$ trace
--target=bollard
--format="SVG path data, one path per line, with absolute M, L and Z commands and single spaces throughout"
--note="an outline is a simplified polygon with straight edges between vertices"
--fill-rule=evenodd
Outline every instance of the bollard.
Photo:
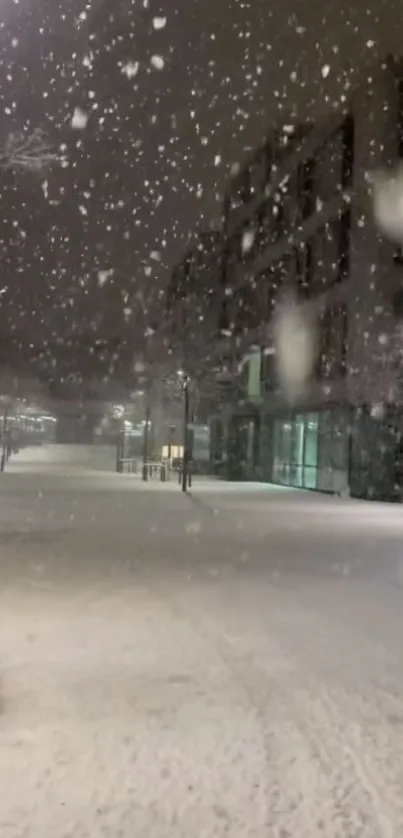
M 165 465 L 162 465 L 160 469 L 160 478 L 161 482 L 165 482 L 166 480 L 166 470 Z
M 142 473 L 142 477 L 143 481 L 147 481 L 148 479 L 148 468 L 147 464 L 144 464 L 143 466 Z

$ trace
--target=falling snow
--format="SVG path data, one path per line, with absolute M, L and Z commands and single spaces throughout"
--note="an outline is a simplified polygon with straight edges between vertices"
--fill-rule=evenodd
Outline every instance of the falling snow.
M 88 121 L 88 114 L 80 108 L 77 107 L 74 112 L 71 122 L 72 128 L 77 129 L 85 129 L 87 125 Z
M 403 243 L 403 166 L 400 164 L 395 170 L 383 170 L 373 173 L 370 179 L 372 183 L 373 206 L 375 219 L 381 231 L 394 241 Z
M 139 68 L 139 62 L 135 62 L 129 61 L 122 68 L 122 72 L 126 75 L 128 79 L 132 79 L 133 78 L 138 74 Z
M 151 63 L 154 68 L 159 70 L 163 70 L 165 66 L 165 60 L 162 56 L 158 55 L 153 55 L 151 58 Z
M 114 273 L 113 269 L 109 269 L 105 270 L 99 270 L 97 274 L 98 282 L 99 286 L 102 287 Z
M 294 298 L 290 297 L 284 301 L 278 311 L 275 323 L 276 347 L 276 357 L 279 376 L 284 390 L 291 401 L 303 397 L 311 377 L 316 356 L 316 343 L 315 324 L 311 319 L 308 312 L 299 307 Z
M 242 253 L 248 253 L 253 246 L 255 239 L 256 233 L 252 230 L 248 230 L 243 233 L 242 240 Z
M 153 18 L 153 26 L 155 30 L 159 30 L 164 29 L 167 23 L 167 18 L 165 17 L 158 17 L 158 16 Z

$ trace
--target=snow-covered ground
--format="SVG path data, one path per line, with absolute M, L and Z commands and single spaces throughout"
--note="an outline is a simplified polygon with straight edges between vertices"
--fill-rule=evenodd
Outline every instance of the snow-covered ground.
M 399 506 L 368 504 L 255 485 L 243 486 L 196 480 L 190 497 L 183 496 L 175 482 L 144 484 L 132 475 L 117 475 L 77 459 L 77 451 L 52 447 L 22 452 L 0 479 L 0 835 L 5 838 L 186 838 L 399 838 L 403 833 L 403 586 L 403 509 Z

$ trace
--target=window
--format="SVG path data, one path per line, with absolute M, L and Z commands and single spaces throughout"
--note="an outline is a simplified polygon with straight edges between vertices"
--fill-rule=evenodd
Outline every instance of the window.
M 234 193 L 231 200 L 231 210 L 236 209 L 247 203 L 251 199 L 250 178 L 250 173 L 248 169 L 244 169 L 236 178 Z
M 287 233 L 286 219 L 284 209 L 284 195 L 280 190 L 276 190 L 273 195 L 269 203 L 271 215 L 273 222 L 273 243 L 278 241 Z
M 312 271 L 312 289 L 314 294 L 319 294 L 324 292 L 339 281 L 339 258 L 340 254 L 339 237 L 339 220 L 328 223 L 316 232 L 312 239 L 312 258 L 313 262 Z
M 322 202 L 327 202 L 333 199 L 340 190 L 342 182 L 342 158 L 343 152 L 342 137 L 338 131 L 329 136 L 317 153 L 317 158 L 315 174 L 315 190 L 317 198 Z
M 398 98 L 398 108 L 397 131 L 397 144 L 398 156 L 401 163 L 403 160 L 403 62 L 400 62 L 397 66 L 395 71 L 396 73 L 396 82 Z M 393 258 L 394 263 L 399 266 L 403 266 L 403 249 L 401 246 L 397 246 L 394 251 Z
M 400 322 L 403 318 L 403 286 L 393 295 L 392 302 L 392 307 L 394 315 Z
M 297 171 L 298 195 L 298 199 L 301 221 L 305 221 L 315 211 L 315 197 L 314 193 L 315 183 L 315 162 L 312 160 L 307 160 L 300 164 Z
M 264 160 L 265 181 L 265 185 L 270 182 L 272 174 L 272 169 L 274 162 L 274 157 L 273 146 L 271 142 L 267 142 L 263 150 Z
M 228 194 L 224 196 L 223 205 L 223 230 L 226 235 L 228 231 L 228 222 L 231 212 L 231 200 Z
M 396 265 L 401 266 L 403 265 L 403 248 L 399 246 L 394 249 L 393 258 L 393 260 Z
M 271 392 L 275 391 L 277 388 L 277 369 L 276 358 L 274 352 L 271 352 L 267 355 L 263 349 L 261 364 L 261 373 L 262 391 Z
M 277 209 L 273 215 L 273 209 L 270 202 L 266 201 L 261 208 L 257 216 L 256 250 L 261 251 L 270 246 L 276 239 Z
M 319 350 L 317 366 L 317 376 L 319 380 L 331 380 L 345 375 L 347 367 L 347 306 L 344 304 L 337 304 L 327 309 L 322 315 L 319 321 Z
M 251 196 L 257 196 L 263 193 L 267 180 L 266 148 L 262 148 L 256 155 L 250 165 L 250 188 Z
M 273 479 L 280 483 L 297 487 L 315 489 L 317 485 L 318 451 L 318 414 L 313 413 L 298 415 L 288 419 L 275 419 L 274 424 L 274 444 Z
M 354 163 L 354 153 L 355 129 L 354 118 L 352 114 L 348 114 L 346 117 L 341 130 L 342 134 L 342 185 L 343 189 L 347 189 L 352 186 Z
M 306 413 L 287 418 L 283 417 L 274 420 L 273 449 L 273 480 L 284 485 L 294 486 L 298 488 L 317 489 L 334 492 L 342 491 L 348 484 L 349 438 L 348 416 L 344 409 L 328 409 L 323 411 Z
M 234 311 L 234 321 L 233 326 L 235 336 L 256 328 L 262 323 L 262 314 L 256 303 L 256 291 L 254 287 L 250 285 L 245 285 L 239 289 L 236 296 L 233 300 L 235 308 Z
M 323 411 L 320 415 L 319 420 L 318 447 L 318 488 L 327 491 L 342 491 L 348 484 L 349 436 L 348 417 L 345 410 L 336 408 Z
M 350 265 L 350 243 L 351 221 L 351 211 L 349 207 L 341 216 L 339 222 L 339 246 L 338 281 L 343 281 L 349 277 Z
M 330 135 L 318 151 L 315 172 L 316 193 L 322 201 L 329 201 L 342 190 L 349 189 L 352 185 L 354 162 L 354 120 L 352 115 L 347 115 L 341 126 Z
M 279 458 L 281 466 L 281 474 L 282 478 L 281 482 L 288 484 L 290 483 L 290 465 L 291 455 L 292 433 L 292 421 L 282 422 L 281 428 L 280 439 Z
M 291 454 L 290 483 L 296 486 L 303 486 L 303 470 L 304 448 L 304 433 L 305 427 L 303 417 L 297 416 L 292 423 L 291 446 Z
M 263 270 L 256 276 L 257 298 L 257 304 L 260 310 L 260 323 L 269 322 L 272 318 L 276 303 L 278 292 L 281 285 L 281 275 L 277 264 Z
M 403 63 L 399 63 L 396 69 L 396 76 L 398 100 L 398 107 L 399 111 L 397 125 L 397 138 L 398 154 L 399 158 L 403 158 Z
M 308 297 L 312 282 L 312 269 L 313 265 L 312 260 L 312 240 L 310 239 L 303 242 L 295 251 L 296 261 L 296 284 L 301 295 L 304 299 Z
M 317 294 L 324 292 L 335 284 L 344 281 L 349 277 L 350 263 L 350 247 L 351 213 L 349 208 L 338 218 L 329 222 L 313 236 L 311 247 L 313 264 L 311 268 L 311 279 L 313 283 L 313 291 Z

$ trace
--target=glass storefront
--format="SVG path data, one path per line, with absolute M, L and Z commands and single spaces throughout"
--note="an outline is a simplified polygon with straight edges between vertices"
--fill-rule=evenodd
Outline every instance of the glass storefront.
M 399 410 L 381 420 L 373 417 L 369 409 L 333 406 L 318 411 L 277 416 L 262 411 L 246 414 L 233 414 L 227 422 L 218 419 L 212 426 L 210 458 L 213 471 L 231 480 L 256 480 L 304 489 L 309 489 L 338 494 L 347 491 L 354 497 L 388 500 L 395 500 L 403 496 L 403 412 Z
M 317 414 L 301 414 L 289 419 L 274 419 L 274 441 L 273 478 L 275 482 L 298 487 L 316 488 L 317 482 L 317 456 L 318 418 Z
M 343 411 L 326 410 L 320 412 L 300 414 L 291 417 L 274 419 L 273 482 L 298 488 L 317 489 L 324 491 L 342 491 L 348 484 L 348 430 Z
M 277 416 L 257 411 L 253 414 L 233 414 L 226 423 L 222 419 L 212 424 L 210 451 L 210 465 L 215 474 L 220 474 L 230 480 L 256 480 L 298 488 L 337 493 L 343 492 L 349 486 L 349 470 L 351 427 L 351 414 L 346 408 L 330 408 L 319 411 Z

